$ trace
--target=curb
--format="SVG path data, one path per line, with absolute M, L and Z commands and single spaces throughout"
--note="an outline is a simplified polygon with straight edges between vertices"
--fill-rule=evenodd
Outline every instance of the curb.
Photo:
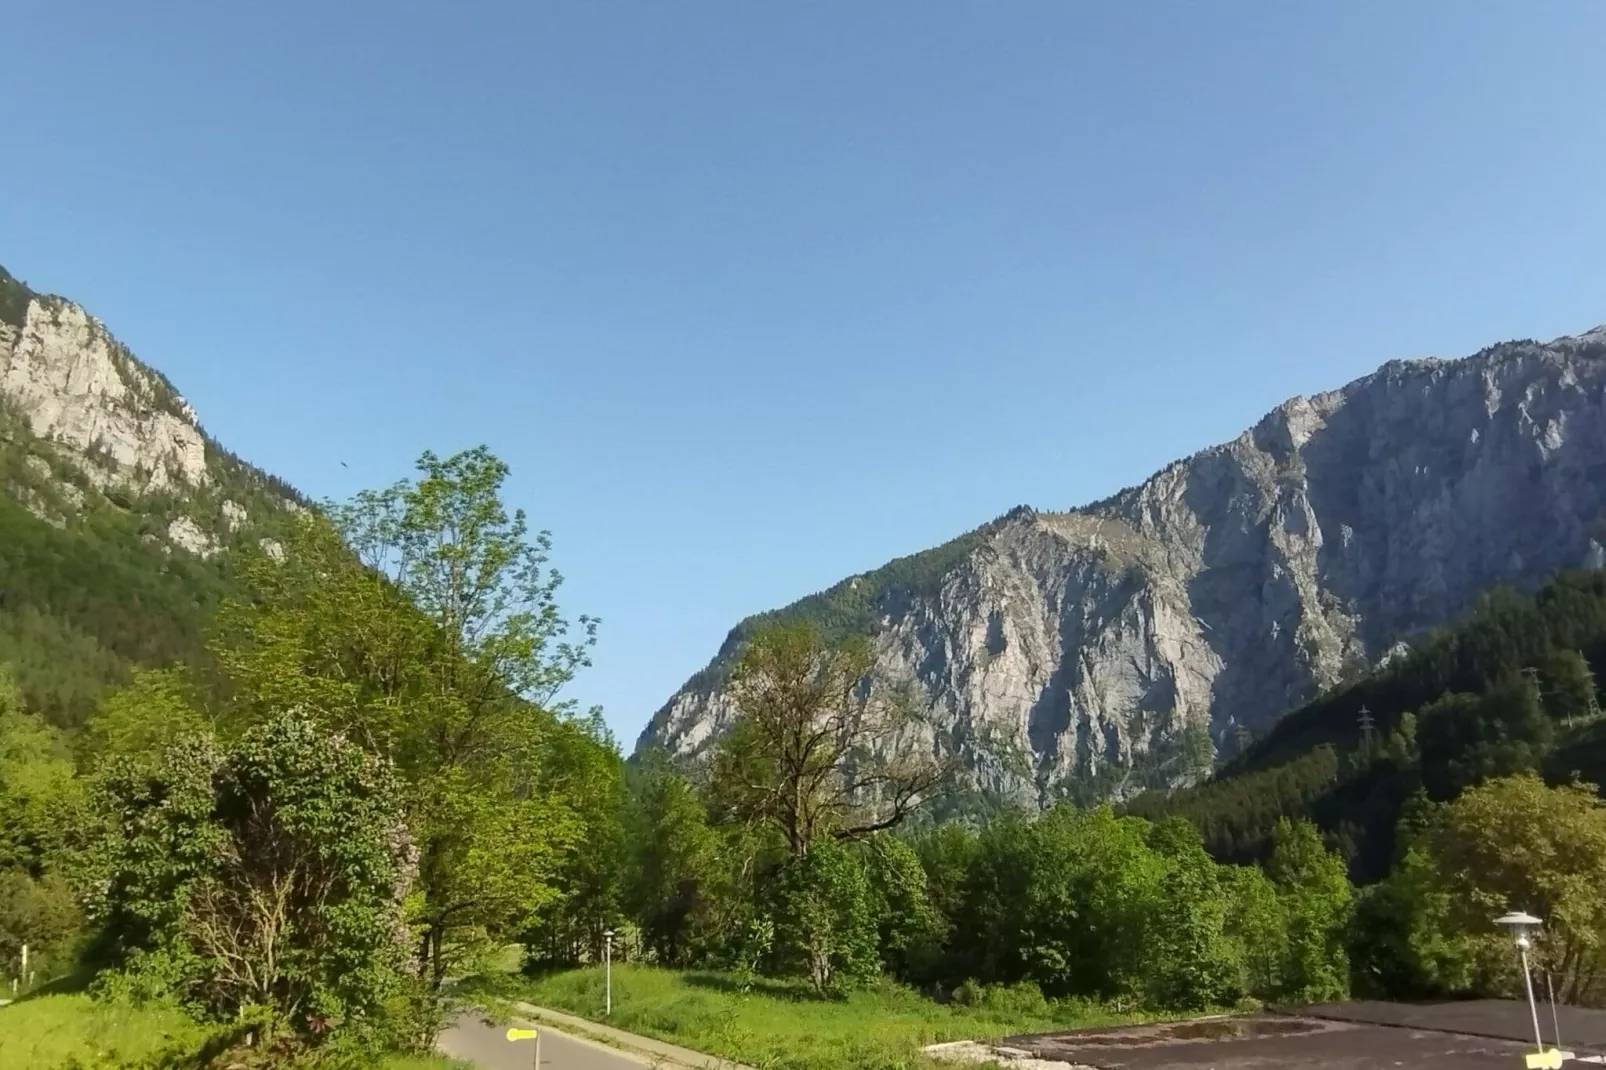
M 732 1060 L 703 1053 L 629 1032 L 566 1013 L 515 1000 L 502 1000 L 504 1004 L 515 1014 L 575 1035 L 625 1052 L 645 1061 L 649 1064 L 675 1067 L 681 1070 L 754 1070 Z

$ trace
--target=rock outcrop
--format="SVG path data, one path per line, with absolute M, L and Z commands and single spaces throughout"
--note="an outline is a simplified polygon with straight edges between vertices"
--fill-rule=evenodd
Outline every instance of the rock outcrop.
M 106 483 L 127 482 L 147 491 L 199 486 L 207 479 L 206 445 L 192 410 L 164 379 L 138 362 L 79 306 L 55 297 L 33 295 L 28 299 L 19 325 L 0 324 L 0 393 L 18 409 L 36 435 L 68 447 L 85 460 L 84 469 Z
M 1018 509 L 940 550 L 855 578 L 778 613 L 806 617 L 857 605 L 887 678 L 916 685 L 933 708 L 934 730 L 901 746 L 954 746 L 992 790 L 1046 801 L 1073 785 L 1119 795 L 1147 781 L 1176 783 L 1206 768 L 1213 749 L 1231 753 L 1239 740 L 1355 667 L 1397 653 L 1399 642 L 1466 609 L 1477 592 L 1502 582 L 1530 587 L 1561 568 L 1603 563 L 1602 522 L 1606 517 L 1606 327 L 1578 337 L 1501 344 L 1462 360 L 1395 361 L 1335 392 L 1292 399 L 1234 440 L 1173 464 L 1139 486 L 1069 513 Z M 735 716 L 720 681 L 753 626 L 744 621 L 712 662 L 656 713 L 641 740 L 694 760 Z
M 19 454 L 27 479 L 7 478 L 1 490 L 42 520 L 62 528 L 100 508 L 152 515 L 147 536 L 169 549 L 207 558 L 262 525 L 276 530 L 280 517 L 299 508 L 293 489 L 231 456 L 206 437 L 192 408 L 165 377 L 140 361 L 85 309 L 65 298 L 36 293 L 0 267 L 0 445 Z

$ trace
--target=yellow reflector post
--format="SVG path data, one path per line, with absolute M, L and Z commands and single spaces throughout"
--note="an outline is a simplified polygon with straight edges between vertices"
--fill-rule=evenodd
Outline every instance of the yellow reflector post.
M 508 1028 L 506 1035 L 506 1039 L 511 1042 L 512 1041 L 535 1039 L 539 1032 L 535 1029 L 528 1029 Z

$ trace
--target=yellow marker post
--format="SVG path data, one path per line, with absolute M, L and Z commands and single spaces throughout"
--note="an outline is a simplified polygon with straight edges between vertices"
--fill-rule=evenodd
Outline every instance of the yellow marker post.
M 515 1028 L 509 1028 L 506 1033 L 506 1039 L 510 1042 L 521 1040 L 535 1040 L 533 1070 L 540 1070 L 540 1037 L 539 1030 L 534 1028 L 525 1029 Z

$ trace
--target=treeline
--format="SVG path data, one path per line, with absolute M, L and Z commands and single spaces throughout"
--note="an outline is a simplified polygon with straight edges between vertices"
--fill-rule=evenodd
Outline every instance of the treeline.
M 1606 667 L 1606 572 L 1584 571 L 1562 574 L 1532 597 L 1504 588 L 1486 593 L 1464 620 L 1429 635 L 1402 658 L 1285 716 L 1261 739 L 1204 785 L 1168 795 L 1154 791 L 1131 801 L 1126 811 L 1153 818 L 1179 814 L 1197 825 L 1215 858 L 1246 862 L 1265 857 L 1275 822 L 1284 817 L 1310 818 L 1348 859 L 1353 877 L 1364 884 L 1383 878 L 1400 854 L 1395 828 L 1413 796 L 1441 802 L 1488 778 L 1536 771 L 1558 785 L 1579 776 L 1594 784 L 1606 770 L 1606 736 L 1601 732 L 1598 681 Z

